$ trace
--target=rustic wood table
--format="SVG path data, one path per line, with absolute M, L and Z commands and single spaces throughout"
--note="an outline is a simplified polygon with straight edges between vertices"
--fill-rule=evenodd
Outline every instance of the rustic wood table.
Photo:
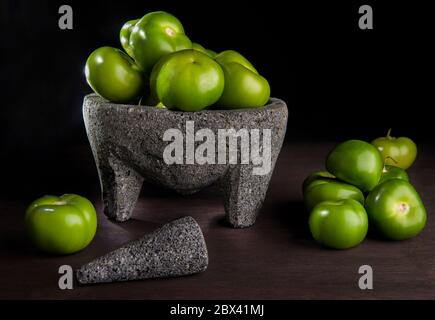
M 420 146 L 418 160 L 409 173 L 428 210 L 428 222 L 424 231 L 416 238 L 400 242 L 385 241 L 372 232 L 362 244 L 354 249 L 343 251 L 328 250 L 317 245 L 310 236 L 307 226 L 307 216 L 302 204 L 301 184 L 305 176 L 312 171 L 322 169 L 325 156 L 333 144 L 327 143 L 286 143 L 283 148 L 263 207 L 254 227 L 240 230 L 230 228 L 225 221 L 222 197 L 216 187 L 211 187 L 194 195 L 183 197 L 170 191 L 145 185 L 134 213 L 134 219 L 124 223 L 115 223 L 106 219 L 102 212 L 98 179 L 89 146 L 83 146 L 59 152 L 58 158 L 36 161 L 19 176 L 13 176 L 2 189 L 12 191 L 0 197 L 0 299 L 239 299 L 403 299 L 435 299 L 435 221 L 433 217 L 435 182 L 435 147 Z M 172 279 L 159 279 L 88 286 L 75 285 L 73 290 L 58 289 L 58 267 L 67 264 L 74 268 L 127 242 L 153 230 L 168 221 L 186 215 L 194 217 L 202 228 L 208 247 L 210 260 L 208 270 L 202 274 Z M 24 211 L 28 202 L 46 193 L 60 193 L 76 192 L 88 197 L 95 202 L 99 218 L 98 232 L 90 246 L 77 254 L 59 257 L 46 256 L 35 252 L 25 239 L 22 224 Z M 374 290 L 360 290 L 358 286 L 358 270 L 361 265 L 369 265 L 373 268 Z M 47 170 L 57 163 L 57 170 Z

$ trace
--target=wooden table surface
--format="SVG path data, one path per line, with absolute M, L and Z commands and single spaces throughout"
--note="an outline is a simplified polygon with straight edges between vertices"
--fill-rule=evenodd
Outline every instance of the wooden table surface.
M 134 218 L 128 222 L 116 223 L 107 220 L 102 213 L 98 181 L 90 149 L 84 146 L 60 153 L 53 163 L 64 159 L 65 167 L 59 166 L 59 170 L 46 171 L 8 186 L 15 189 L 21 184 L 21 196 L 4 196 L 0 202 L 0 299 L 242 299 L 403 299 L 435 299 L 435 221 L 433 217 L 435 182 L 435 147 L 420 146 L 418 160 L 409 173 L 428 210 L 428 224 L 418 237 L 407 241 L 391 242 L 383 240 L 373 233 L 358 247 L 344 251 L 328 250 L 317 245 L 310 236 L 307 226 L 307 216 L 303 208 L 300 187 L 304 177 L 312 171 L 322 169 L 324 159 L 333 144 L 287 143 L 283 148 L 263 207 L 255 225 L 247 229 L 232 229 L 225 223 L 222 198 L 215 186 L 193 195 L 184 197 L 169 191 L 145 185 L 134 213 Z M 65 264 L 77 268 L 82 264 L 148 232 L 173 219 L 188 215 L 194 217 L 202 228 L 209 250 L 209 266 L 206 272 L 191 276 L 169 279 L 160 279 L 87 286 L 75 285 L 73 290 L 58 290 L 58 267 Z M 77 254 L 59 257 L 45 256 L 34 251 L 24 237 L 22 219 L 27 204 L 36 197 L 50 192 L 62 193 L 73 192 L 89 197 L 96 204 L 99 220 L 97 235 L 90 246 Z M 374 289 L 362 291 L 358 286 L 358 268 L 362 265 L 371 265 L 374 273 Z M 40 162 L 27 172 L 33 172 L 50 165 Z

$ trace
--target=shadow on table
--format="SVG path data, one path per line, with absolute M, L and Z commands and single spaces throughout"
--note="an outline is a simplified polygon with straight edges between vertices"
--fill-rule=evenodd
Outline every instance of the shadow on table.
M 0 250 L 4 251 L 8 250 L 9 251 L 14 252 L 18 250 L 21 251 L 26 250 L 30 248 L 29 240 L 26 237 L 24 231 L 20 232 L 15 232 L 5 233 L 1 235 L 0 236 Z
M 289 242 L 306 247 L 316 247 L 317 245 L 311 236 L 308 225 L 308 215 L 306 212 L 303 202 L 298 200 L 292 201 L 266 201 L 258 216 L 257 221 L 254 225 L 245 229 L 247 230 L 256 229 L 252 231 L 260 234 L 264 233 L 266 238 L 270 239 L 275 238 L 281 238 L 283 234 L 286 235 Z M 214 216 L 210 222 L 211 227 L 223 228 L 234 229 L 227 220 L 225 216 L 226 215 Z M 271 232 L 275 233 L 271 236 Z
M 121 228 L 128 235 L 134 239 L 134 237 L 140 237 L 153 231 L 159 228 L 161 225 L 147 220 L 140 219 L 133 217 L 126 221 L 120 222 L 104 217 L 107 221 L 107 223 L 109 228 Z
M 288 201 L 285 201 L 269 203 L 266 204 L 262 211 L 266 214 L 273 224 L 284 230 L 289 234 L 289 239 L 292 243 L 307 247 L 316 247 L 317 245 L 311 236 L 308 224 L 308 214 L 305 209 L 303 201 L 299 200 L 292 200 Z

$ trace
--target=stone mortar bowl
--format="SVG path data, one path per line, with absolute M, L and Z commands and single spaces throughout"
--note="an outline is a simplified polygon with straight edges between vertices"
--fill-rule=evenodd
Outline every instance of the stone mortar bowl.
M 284 139 L 288 116 L 288 111 L 285 102 L 279 99 L 271 98 L 268 104 L 262 108 L 229 110 L 204 110 L 197 112 L 183 112 L 138 105 L 127 105 L 111 103 L 93 93 L 84 98 L 83 113 L 87 134 L 94 156 L 101 184 L 105 215 L 117 221 L 125 221 L 130 218 L 144 181 L 160 184 L 183 194 L 191 194 L 215 183 L 219 183 L 224 194 L 226 218 L 233 227 L 241 228 L 253 225 L 265 198 L 272 173 Z M 216 155 L 216 164 L 166 164 L 163 156 L 165 148 L 172 141 L 163 141 L 163 135 L 167 129 L 178 129 L 185 135 L 186 121 L 194 121 L 195 132 L 205 128 L 212 130 L 216 137 L 218 129 L 260 129 L 271 129 L 271 170 L 265 175 L 253 175 L 253 167 L 259 167 L 251 162 L 242 165 L 240 159 L 241 145 L 240 138 L 237 144 L 238 159 L 237 163 L 218 164 Z M 184 153 L 186 157 L 186 143 L 183 143 Z M 216 138 L 216 154 L 218 150 Z M 195 146 L 202 143 L 196 141 Z

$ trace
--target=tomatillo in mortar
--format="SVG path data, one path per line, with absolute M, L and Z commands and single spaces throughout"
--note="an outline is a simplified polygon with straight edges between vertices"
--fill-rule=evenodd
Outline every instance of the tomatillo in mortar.
M 256 74 L 258 74 L 258 72 L 252 64 L 242 55 L 238 52 L 234 50 L 225 50 L 216 55 L 215 59 L 219 64 L 223 65 L 231 63 L 237 63 L 243 66 Z
M 324 246 L 336 249 L 345 249 L 353 247 L 357 245 L 363 241 L 368 231 L 368 221 L 367 214 L 361 203 L 352 199 L 344 199 L 346 200 L 326 201 L 320 203 L 314 207 L 310 214 L 309 221 L 309 227 L 312 235 L 315 240 Z
M 388 132 L 386 137 L 381 137 L 376 139 L 372 141 L 372 144 L 376 146 L 382 154 L 385 164 L 396 166 L 406 170 L 413 164 L 416 158 L 417 154 L 417 147 L 415 143 L 409 138 L 405 137 L 401 137 L 397 138 L 391 136 L 391 128 Z
M 405 170 L 398 167 L 387 165 L 385 165 L 382 174 L 379 184 L 380 184 L 388 180 L 395 179 L 403 179 L 401 180 L 409 181 L 409 177 L 406 171 Z
M 189 38 L 185 35 L 183 26 L 179 20 L 174 16 L 168 13 L 160 11 L 152 12 L 145 15 L 132 26 L 126 26 L 127 31 L 121 30 L 121 38 L 124 33 L 126 37 L 130 31 L 128 44 L 122 47 L 126 47 L 145 74 L 149 75 L 153 67 L 161 57 L 173 52 L 192 48 L 192 44 Z
M 239 108 L 255 108 L 264 106 L 269 101 L 270 95 L 270 87 L 268 81 L 258 73 L 249 61 L 240 54 L 233 50 L 229 50 L 221 53 L 216 56 L 215 59 L 222 67 L 225 77 L 225 86 L 222 95 L 217 103 L 218 107 L 228 108 L 232 109 Z
M 133 54 L 132 49 L 130 45 L 130 38 L 131 32 L 136 23 L 140 20 L 139 19 L 135 19 L 133 20 L 127 21 L 122 27 L 120 33 L 120 42 L 122 47 L 126 52 L 129 56 L 133 58 Z
M 91 202 L 85 198 L 74 194 L 66 194 L 59 197 L 47 195 L 32 202 L 26 210 L 25 219 L 25 225 L 26 231 L 32 242 L 39 250 L 53 254 L 70 254 L 81 250 L 87 246 L 92 240 L 96 232 L 97 226 L 97 218 L 95 209 Z
M 355 185 L 364 192 L 367 192 L 373 189 L 379 182 L 381 177 L 384 164 L 383 163 L 382 157 L 378 149 L 371 144 L 360 140 L 348 140 L 335 147 L 329 154 L 326 161 L 326 166 L 327 170 L 338 178 L 348 183 Z
M 410 183 L 402 179 L 391 179 L 379 185 L 370 192 L 366 199 L 365 205 L 370 222 L 375 226 L 377 230 L 387 238 L 393 240 L 402 240 L 414 237 L 422 231 L 426 223 L 426 210 L 418 193 Z
M 319 179 L 314 181 L 305 189 L 304 196 L 304 202 L 307 209 L 309 211 L 315 206 L 319 203 L 325 201 L 330 200 L 334 200 L 353 199 L 359 202 L 363 205 L 364 203 L 364 196 L 362 192 L 356 187 L 352 185 L 342 182 L 338 181 L 329 181 L 325 179 Z
M 216 57 L 217 53 L 212 50 L 204 48 L 203 46 L 197 43 L 192 43 L 192 49 L 199 51 L 208 55 L 209 57 L 214 58 Z
M 142 74 L 138 67 L 130 57 L 125 53 L 118 49 L 110 47 L 101 47 L 92 52 L 86 61 L 85 72 L 86 78 L 88 83 L 95 93 L 112 102 L 125 103 L 133 101 L 139 98 L 143 94 L 145 87 L 145 82 Z
M 222 69 L 218 63 L 205 54 L 196 50 L 190 49 L 176 52 L 163 57 L 155 66 L 151 74 L 150 83 L 151 93 L 169 109 L 179 109 L 183 111 L 199 111 L 215 103 L 220 97 L 224 89 L 224 75 Z

